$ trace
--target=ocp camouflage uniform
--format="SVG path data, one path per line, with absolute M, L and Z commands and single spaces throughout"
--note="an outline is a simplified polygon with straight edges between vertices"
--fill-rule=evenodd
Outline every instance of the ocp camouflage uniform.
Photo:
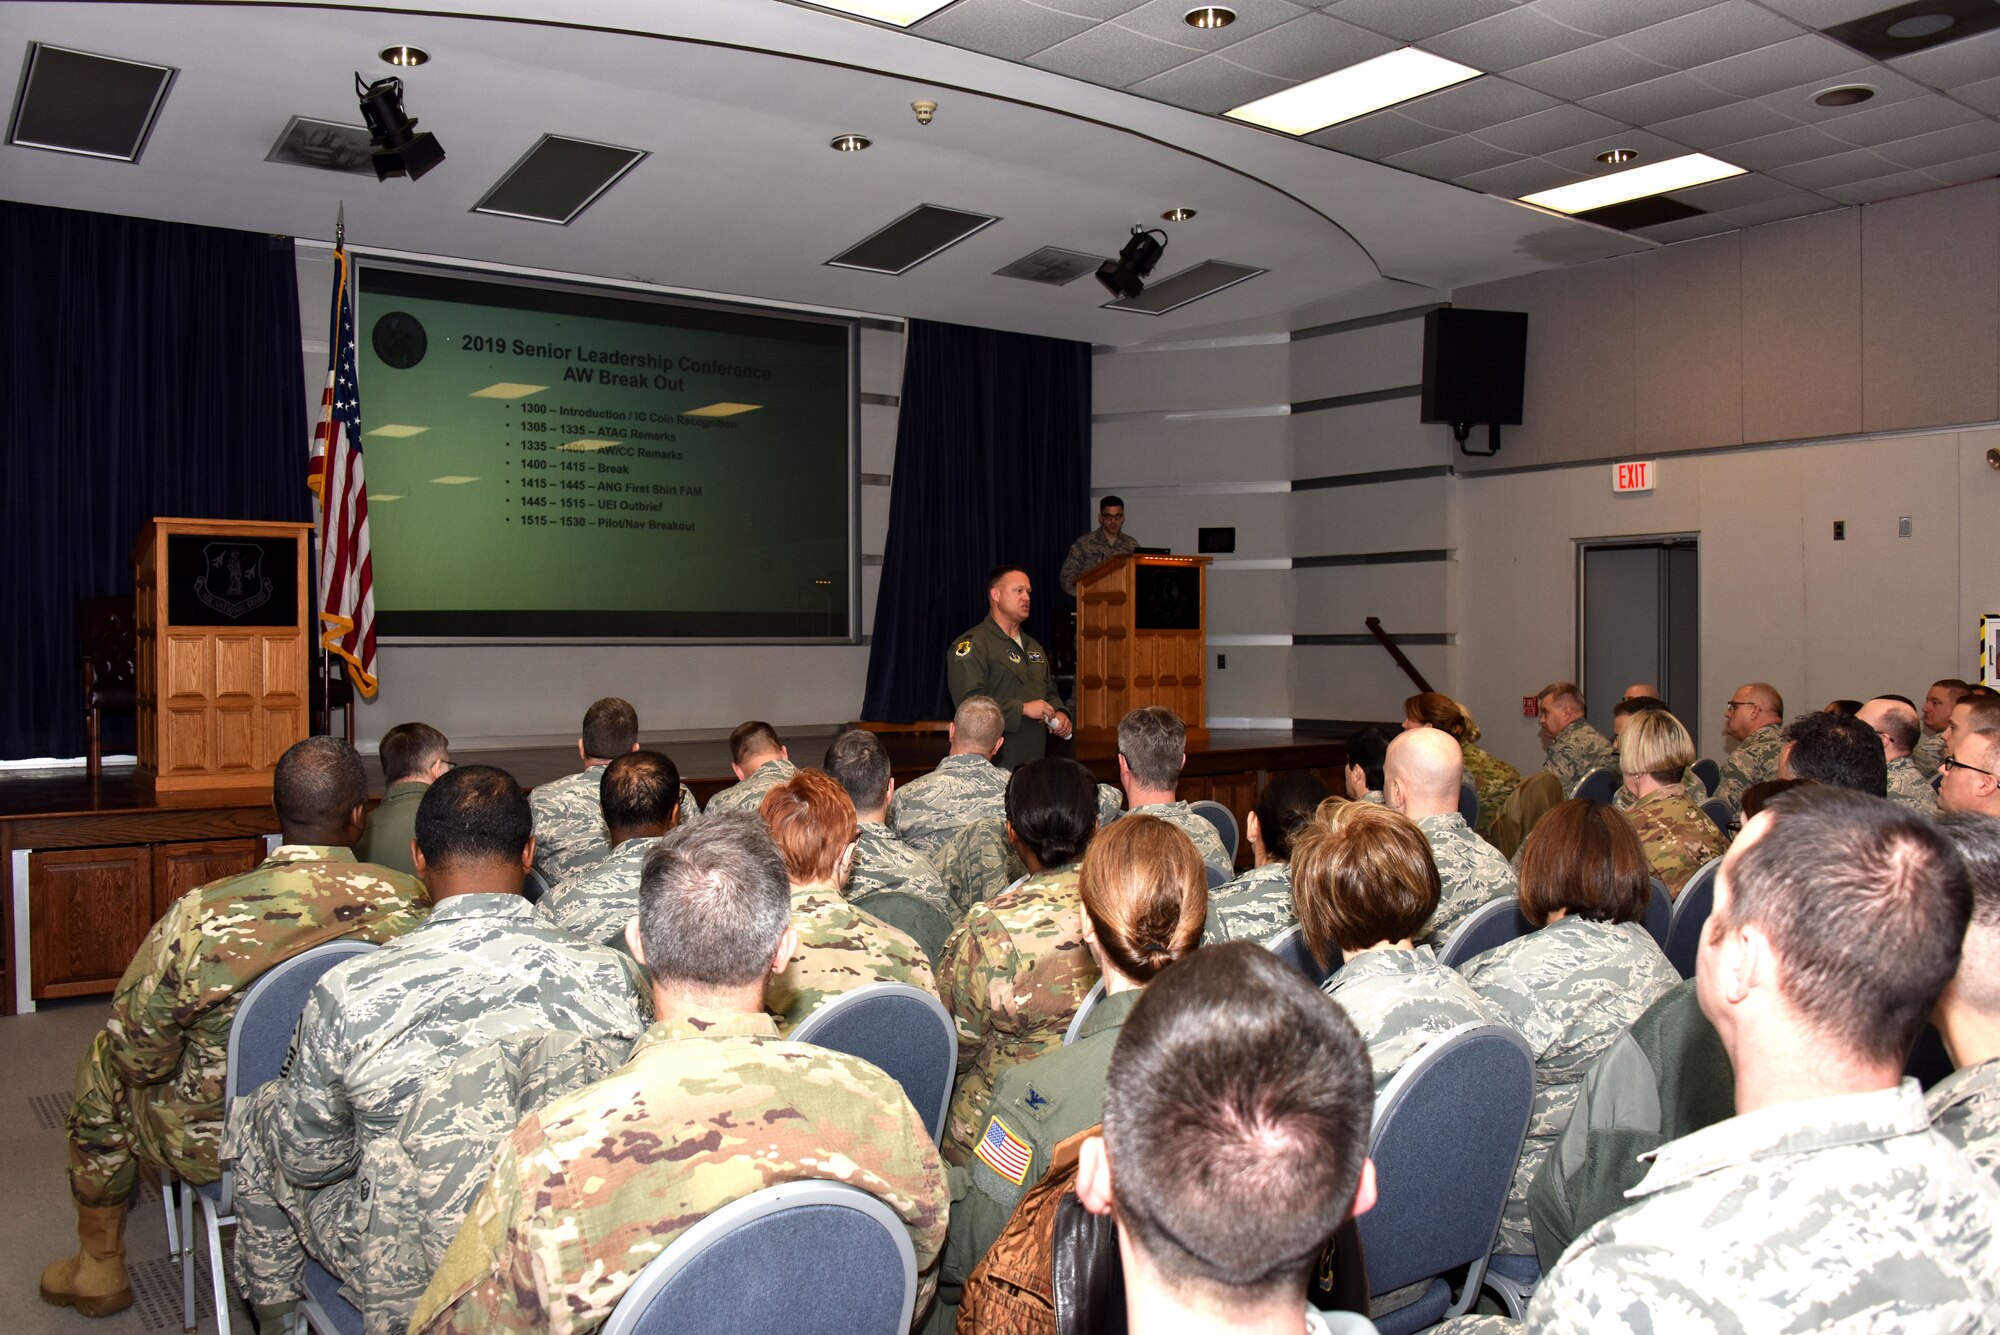
M 948 1162 L 964 1166 L 982 1129 L 996 1080 L 1006 1069 L 1059 1046 L 1081 1001 L 1100 975 L 1081 934 L 1080 872 L 1073 866 L 1042 873 L 974 908 L 948 943 L 942 974 L 944 1001 L 956 1020 L 959 1042 L 956 1085 L 950 1106 L 943 1152 Z
M 1415 940 L 1442 942 L 1456 925 L 1488 901 L 1518 898 L 1519 884 L 1514 870 L 1493 846 L 1473 833 L 1457 811 L 1423 817 L 1416 822 L 1428 842 L 1440 880 L 1441 892 L 1438 908 L 1428 924 L 1419 932 Z
M 704 808 L 706 813 L 741 811 L 756 814 L 765 796 L 771 791 L 789 781 L 797 773 L 797 766 L 787 759 L 780 758 L 767 761 L 741 781 L 712 795 Z
M 1232 940 L 1249 940 L 1263 944 L 1298 922 L 1294 901 L 1289 862 L 1278 861 L 1259 865 L 1210 893 L 1202 943 L 1206 945 Z
M 1003 819 L 1008 774 L 981 755 L 968 753 L 945 756 L 931 772 L 897 788 L 891 800 L 889 823 L 897 836 L 925 857 L 935 859 L 952 836 L 966 826 L 982 819 Z
M 374 1192 L 371 1184 L 395 1158 L 396 1129 L 424 1081 L 475 1048 L 515 1035 L 553 1029 L 632 1040 L 642 1031 L 637 968 L 629 957 L 542 924 L 519 894 L 454 895 L 437 906 L 424 926 L 386 948 L 338 965 L 317 982 L 301 1015 L 285 1074 L 237 1103 L 222 1153 L 236 1164 L 237 1274 L 252 1303 L 278 1304 L 296 1297 L 306 1251 L 364 1296 L 374 1280 L 357 1266 L 360 1234 L 396 1230 L 404 1221 L 369 1216 L 397 1205 Z
M 1622 812 L 1628 812 L 1639 800 L 1625 784 L 1621 781 L 1614 793 L 1611 805 Z M 1677 784 L 1684 792 L 1705 793 L 1705 787 L 1691 767 L 1686 767 Z
M 1743 794 L 1750 786 L 1777 778 L 1779 757 L 1784 745 L 1781 726 L 1773 723 L 1757 730 L 1741 742 L 1722 766 L 1718 783 L 1711 797 L 1725 801 L 1734 813 L 1740 815 Z
M 1921 814 L 1934 816 L 1940 811 L 1937 793 L 1919 771 L 1912 757 L 1904 756 L 1887 761 L 1888 798 Z
M 1473 782 L 1479 799 L 1478 832 L 1484 833 L 1520 783 L 1521 775 L 1514 767 L 1471 742 L 1462 743 L 1465 776 Z
M 1926 1095 L 1926 1104 L 1933 1128 L 1964 1151 L 1969 1158 L 1989 1175 L 2000 1181 L 2000 1056 L 1957 1070 L 1933 1086 Z
M 648 1030 L 621 1071 L 527 1116 L 502 1145 L 486 1183 L 414 1315 L 412 1333 L 505 1331 L 589 1335 L 600 1327 L 642 1269 L 689 1227 L 728 1203 L 787 1181 L 837 1180 L 874 1194 L 896 1213 L 910 1235 L 921 1277 L 916 1310 L 926 1309 L 946 1231 L 949 1196 L 942 1164 L 916 1111 L 895 1081 L 868 1062 L 832 1050 L 779 1040 L 769 1016 L 704 1012 L 664 1020 Z
M 1136 552 L 1139 546 L 1134 538 L 1122 532 L 1114 539 L 1106 539 L 1101 528 L 1096 528 L 1076 540 L 1069 550 L 1059 573 L 1059 582 L 1064 592 L 1073 596 L 1077 593 L 1077 582 L 1081 577 L 1105 562 L 1118 556 Z
M 551 887 L 602 859 L 609 850 L 609 832 L 601 809 L 601 783 L 606 764 L 599 764 L 534 787 L 529 794 L 536 848 L 534 866 Z M 684 822 L 694 817 L 699 810 L 687 785 L 680 785 L 679 819 Z
M 1493 1022 L 1484 1003 L 1458 971 L 1441 963 L 1428 945 L 1408 950 L 1391 947 L 1366 950 L 1353 955 L 1321 988 L 1341 1006 L 1367 1045 L 1378 1099 L 1392 1076 L 1432 1041 L 1462 1026 Z
M 933 861 L 950 901 L 952 918 L 961 921 L 974 904 L 991 899 L 1028 874 L 1026 865 L 1006 837 L 1004 819 L 982 819 L 954 834 Z
M 602 860 L 584 868 L 553 888 L 534 908 L 540 921 L 600 944 L 620 932 L 638 911 L 640 878 L 647 856 L 662 843 L 662 837 L 640 837 L 627 840 L 610 850 Z
M 225 1110 L 222 1105 L 229 1031 L 242 993 L 267 970 L 305 950 L 343 938 L 383 943 L 420 925 L 429 910 L 428 891 L 414 878 L 355 861 L 345 848 L 285 844 L 249 872 L 209 883 L 180 896 L 148 933 L 125 970 L 112 1000 L 111 1017 L 79 1062 L 67 1124 L 70 1187 L 77 1202 L 87 1207 L 115 1206 L 132 1198 L 139 1159 L 197 1184 L 216 1181 Z
M 1641 923 L 1608 924 L 1570 916 L 1466 961 L 1461 970 L 1494 1019 L 1517 1030 L 1535 1055 L 1535 1096 L 1527 1138 L 1517 1163 L 1495 1249 L 1499 1254 L 1535 1254 L 1525 1197 L 1535 1174 L 1571 1115 L 1581 1082 L 1593 1061 L 1654 1002 L 1682 980 Z
M 1545 768 L 1560 780 L 1565 796 L 1571 794 L 1580 780 L 1594 768 L 1619 769 L 1616 754 L 1611 742 L 1580 716 L 1561 730 L 1554 738 L 1544 742 Z
M 1936 777 L 1945 753 L 1942 733 L 1934 733 L 1924 728 L 1912 754 L 1912 759 L 1920 773 L 1927 781 Z
M 937 984 L 924 951 L 909 935 L 846 901 L 829 886 L 794 886 L 791 893 L 791 920 L 799 935 L 798 949 L 785 969 L 766 983 L 766 1008 L 775 1016 L 779 1034 L 787 1034 L 833 996 L 875 981 L 904 983 L 936 994 Z
M 1657 877 L 1675 898 L 1700 866 L 1727 851 L 1728 841 L 1710 818 L 1687 796 L 1683 784 L 1667 785 L 1635 801 L 1624 813 L 1639 837 L 1653 876 Z
M 1148 814 L 1159 818 L 1180 829 L 1192 839 L 1205 865 L 1217 872 L 1226 880 L 1234 874 L 1230 856 L 1213 824 L 1193 811 L 1189 802 L 1177 801 L 1169 803 L 1155 803 L 1132 808 L 1128 814 Z

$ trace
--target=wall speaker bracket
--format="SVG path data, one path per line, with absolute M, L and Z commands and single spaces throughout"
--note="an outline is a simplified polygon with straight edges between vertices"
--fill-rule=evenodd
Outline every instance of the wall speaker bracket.
M 1492 457 L 1500 451 L 1501 423 L 1487 423 L 1489 449 L 1482 451 L 1475 451 L 1467 448 L 1467 442 L 1474 424 L 1465 422 L 1455 422 L 1450 424 L 1452 433 L 1461 454 L 1471 457 Z

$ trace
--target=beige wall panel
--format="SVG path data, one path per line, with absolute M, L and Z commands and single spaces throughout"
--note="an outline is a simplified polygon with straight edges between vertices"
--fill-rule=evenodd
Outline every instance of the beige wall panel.
M 1299 634 L 1367 634 L 1366 617 L 1377 616 L 1390 632 L 1449 633 L 1455 628 L 1450 596 L 1452 561 L 1387 565 L 1303 568 L 1291 571 L 1295 603 L 1293 630 Z
M 1242 418 L 1139 419 L 1096 423 L 1092 435 L 1092 487 L 1116 489 L 1148 484 L 1156 485 L 1237 481 L 1273 481 L 1291 478 L 1291 419 L 1282 415 Z
M 860 472 L 892 475 L 895 467 L 899 407 L 865 404 L 860 407 Z
M 1288 719 L 1293 716 L 1289 680 L 1289 656 L 1296 651 L 1283 647 L 1238 647 L 1210 647 L 1207 659 L 1207 709 L 1210 718 Z M 1227 668 L 1216 667 L 1218 655 L 1227 657 Z
M 864 563 L 861 568 L 861 613 L 860 628 L 863 634 L 872 634 L 875 614 L 878 603 L 882 569 L 881 565 Z
M 1210 635 L 1266 635 L 1291 633 L 1293 622 L 1291 572 L 1283 570 L 1252 570 L 1210 567 L 1208 574 L 1208 628 Z
M 1294 443 L 1293 478 L 1431 466 L 1451 462 L 1456 452 L 1447 426 L 1419 422 L 1420 400 L 1415 396 L 1304 413 L 1291 418 Z M 1412 373 L 1421 378 L 1420 364 Z
M 861 513 L 860 536 L 860 550 L 865 555 L 882 555 L 886 549 L 892 489 L 876 485 L 865 485 L 860 488 Z
M 1289 343 L 1276 343 L 1139 352 L 1101 353 L 1093 358 L 1093 413 L 1187 410 L 1289 403 Z
M 1422 382 L 1423 319 L 1415 318 L 1314 337 L 1291 344 L 1291 401 L 1298 402 L 1405 386 Z
M 1934 676 L 1957 676 L 1969 681 L 1976 679 L 1978 664 L 1974 642 L 1981 614 L 2000 614 L 2000 560 L 1995 557 L 1996 535 L 2000 535 L 2000 472 L 1987 461 L 1987 450 L 2000 449 L 2000 430 L 1992 429 L 1959 433 L 1959 598 L 1950 653 Z
M 1793 440 L 1853 433 L 1862 430 L 1861 321 L 1861 209 L 1844 209 L 1740 231 L 1742 254 L 1743 439 L 1750 441 Z
M 1236 528 L 1236 558 L 1267 559 L 1292 556 L 1290 493 L 1278 492 L 1236 493 L 1166 493 L 1131 487 L 1122 493 L 1128 516 L 1129 531 L 1144 544 L 1189 554 L 1196 553 L 1199 527 L 1230 526 Z
M 1862 210 L 1864 428 L 1870 431 L 1991 421 L 2000 416 L 2000 181 L 1988 180 L 1951 189 L 1869 205 Z
M 1402 703 L 1416 688 L 1384 650 L 1372 644 L 1364 646 L 1299 646 L 1292 649 L 1292 695 L 1295 717 L 1373 720 L 1386 723 L 1402 719 Z M 1404 652 L 1432 685 L 1448 679 L 1450 650 L 1441 646 L 1414 646 Z
M 904 358 L 905 336 L 901 329 L 892 331 L 863 328 L 859 334 L 859 387 L 862 392 L 895 395 L 900 393 Z
M 1447 512 L 1452 480 L 1440 477 L 1292 492 L 1294 542 L 1297 555 L 1310 556 L 1450 547 L 1453 533 Z
M 1635 452 L 1646 454 L 1737 444 L 1742 440 L 1741 253 L 1738 233 L 1728 233 L 1633 256 Z

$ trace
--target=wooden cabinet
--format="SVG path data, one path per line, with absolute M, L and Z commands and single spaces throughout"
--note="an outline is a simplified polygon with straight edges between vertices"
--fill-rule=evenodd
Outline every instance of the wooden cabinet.
M 263 841 L 256 839 L 233 839 L 156 845 L 152 847 L 151 873 L 152 895 L 152 921 L 157 921 L 174 901 L 190 890 L 212 881 L 250 871 L 264 859 Z
M 1255 860 L 1248 836 L 1248 816 L 1255 805 L 1259 790 L 1259 776 L 1256 771 L 1182 777 L 1177 787 L 1176 797 L 1184 801 L 1212 800 L 1228 808 L 1237 822 L 1238 840 L 1234 867 L 1240 872 L 1249 869 Z

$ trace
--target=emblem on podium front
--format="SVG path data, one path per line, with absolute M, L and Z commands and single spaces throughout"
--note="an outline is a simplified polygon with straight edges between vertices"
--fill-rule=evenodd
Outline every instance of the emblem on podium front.
M 204 571 L 194 582 L 194 592 L 202 603 L 226 617 L 236 619 L 264 605 L 272 596 L 273 580 L 263 572 L 263 549 L 254 542 L 215 541 L 204 545 Z

